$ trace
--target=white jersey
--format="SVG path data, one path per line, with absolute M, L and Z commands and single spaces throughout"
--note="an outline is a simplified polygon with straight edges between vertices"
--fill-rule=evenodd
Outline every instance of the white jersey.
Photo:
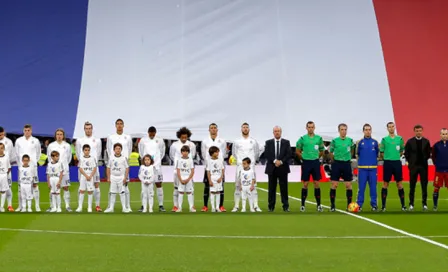
M 153 159 L 154 163 L 154 167 L 158 170 L 160 170 L 161 166 L 161 161 L 165 155 L 166 147 L 163 139 L 157 136 L 152 139 L 147 136 L 142 138 L 141 139 L 138 146 L 140 158 L 142 158 L 142 160 L 145 155 L 150 155 Z
M 242 160 L 247 157 L 251 159 L 251 164 L 254 165 L 259 158 L 260 154 L 260 150 L 258 142 L 253 138 L 249 137 L 247 138 L 241 137 L 241 138 L 234 141 L 232 151 L 233 156 L 236 158 L 237 164 L 237 165 L 241 165 L 242 164 Z
M 192 169 L 194 169 L 194 163 L 192 159 L 190 158 L 186 159 L 182 158 L 180 158 L 176 161 L 176 165 L 175 170 L 180 169 L 180 175 L 182 180 L 188 179 L 191 173 L 192 173 Z
M 238 180 L 241 182 L 242 186 L 250 186 L 255 178 L 255 173 L 253 169 L 251 168 L 248 170 L 241 168 L 238 173 Z
M 27 154 L 30 158 L 30 165 L 37 165 L 41 155 L 41 146 L 40 141 L 36 138 L 32 136 L 26 140 L 26 136 L 22 136 L 16 140 L 15 147 L 15 153 L 17 157 L 17 163 L 20 167 L 22 163 L 22 159 L 23 155 Z
M 97 160 L 93 156 L 85 157 L 83 156 L 79 158 L 79 160 L 78 167 L 84 171 L 86 175 L 90 176 L 94 170 L 98 167 Z
M 15 162 L 17 162 L 17 158 L 15 154 L 16 153 L 14 147 L 13 143 L 9 138 L 5 137 L 4 138 L 0 140 L 0 143 L 3 143 L 5 146 L 5 152 L 9 157 L 11 165 L 12 164 Z
M 172 145 L 171 144 L 169 154 L 171 160 L 173 163 L 173 165 L 177 165 L 177 160 L 181 158 L 182 156 L 181 152 L 181 148 L 185 145 L 189 146 L 190 149 L 189 158 L 193 160 L 195 158 L 196 154 L 196 145 L 192 142 L 187 140 L 185 143 L 183 143 L 180 140 L 173 142 Z
M 226 153 L 227 148 L 227 144 L 225 140 L 218 137 L 217 136 L 214 140 L 209 136 L 202 141 L 201 146 L 201 150 L 203 161 L 204 159 L 204 164 L 207 165 L 207 163 L 210 159 L 210 156 L 209 151 L 210 147 L 214 146 L 218 147 L 220 151 L 219 154 L 219 158 L 223 160 Z
M 57 141 L 50 143 L 48 147 L 47 148 L 47 154 L 49 164 L 51 161 L 51 153 L 56 150 L 59 154 L 59 161 L 63 164 L 65 169 L 69 169 L 69 165 L 72 159 L 72 155 L 71 146 L 67 142 L 63 141 L 59 144 Z
M 131 136 L 126 134 L 121 134 L 121 135 L 114 133 L 116 134 L 110 135 L 107 139 L 107 143 L 106 152 L 107 150 L 109 160 L 116 155 L 114 155 L 114 150 L 113 146 L 117 143 L 120 143 L 122 146 L 122 151 L 121 153 L 124 157 L 129 158 L 132 151 L 133 141 L 132 143 L 132 138 Z
M 109 159 L 109 161 L 107 167 L 110 168 L 110 172 L 111 178 L 124 178 L 126 173 L 126 170 L 129 166 L 127 157 L 126 157 L 122 155 L 118 157 L 114 155 Z
M 9 157 L 7 154 L 2 155 L 4 156 L 0 156 L 0 175 L 4 176 L 8 175 L 9 170 L 11 167 L 11 165 Z
M 84 156 L 83 151 L 83 149 L 82 149 L 84 145 L 89 145 L 90 147 L 90 156 L 93 156 L 97 161 L 101 158 L 102 144 L 101 139 L 98 139 L 92 136 L 90 137 L 85 136 L 76 140 L 76 153 L 78 158 L 80 158 Z
M 25 167 L 21 166 L 19 168 L 19 182 L 21 185 L 24 184 L 33 184 L 34 182 L 34 180 L 37 175 L 37 168 L 32 166 Z
M 212 182 L 216 182 L 222 175 L 224 167 L 224 162 L 222 158 L 214 159 L 209 158 L 211 159 L 206 163 L 206 171 L 209 171 Z
M 156 177 L 154 167 L 153 165 L 148 166 L 142 165 L 140 167 L 138 176 L 141 182 L 148 183 L 154 183 Z
M 59 160 L 58 162 L 54 163 L 55 162 L 50 162 L 47 167 L 47 171 L 46 172 L 50 179 L 51 179 L 55 180 L 60 178 L 60 174 L 66 171 L 68 169 L 64 168 L 64 164 Z

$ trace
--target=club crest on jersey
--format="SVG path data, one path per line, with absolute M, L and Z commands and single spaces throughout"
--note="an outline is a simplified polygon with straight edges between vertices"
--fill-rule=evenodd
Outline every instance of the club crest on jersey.
M 187 163 L 184 162 L 183 165 L 184 169 L 185 168 L 187 167 Z
M 251 139 L 250 142 L 251 145 L 253 143 Z
M 148 175 L 149 173 L 148 169 L 147 171 L 146 169 L 144 172 L 144 175 Z
M 90 162 L 88 161 L 86 161 L 86 166 L 89 167 L 90 167 Z
M 246 181 L 247 180 L 249 176 L 247 175 L 249 174 L 244 174 L 243 177 Z
M 116 161 L 114 161 L 114 166 L 117 167 L 118 166 L 118 162 Z
M 52 172 L 55 173 L 56 173 L 56 168 L 54 167 L 52 167 Z
M 22 171 L 22 175 L 25 177 L 27 177 L 27 171 L 23 170 L 25 171 Z

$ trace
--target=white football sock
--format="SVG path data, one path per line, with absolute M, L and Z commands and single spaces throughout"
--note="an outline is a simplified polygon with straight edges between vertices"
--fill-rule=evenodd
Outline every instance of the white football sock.
M 191 210 L 194 206 L 194 194 L 192 193 L 187 195 L 189 206 L 189 207 Z
M 5 193 L 8 207 L 11 206 L 12 206 L 12 196 L 13 196 L 11 188 L 9 188 Z M 18 197 L 20 200 L 20 195 Z M 3 205 L 2 206 L 3 208 Z
M 240 203 L 241 196 L 241 192 L 236 188 L 234 194 L 234 207 L 238 208 Z
M 57 207 L 56 208 L 57 204 L 57 195 L 53 194 L 50 194 L 51 204 L 50 202 L 51 206 L 50 205 L 51 209 L 56 209 Z
M 145 207 L 146 207 L 146 202 L 144 200 L 144 190 L 146 189 L 142 188 L 141 194 L 141 198 L 142 206 Z
M 155 192 L 151 191 L 150 190 L 148 199 L 149 209 L 151 210 L 153 209 L 154 201 L 154 193 Z M 151 190 L 153 189 L 151 188 L 150 188 Z
M 255 188 L 248 197 L 249 201 L 249 206 L 252 211 L 255 207 L 259 207 L 257 206 L 255 206 L 255 199 L 258 199 L 258 195 L 256 194 L 254 194 Z M 257 201 L 258 203 L 258 200 Z
M 21 191 L 20 186 L 19 184 L 18 191 L 18 207 L 21 208 L 22 199 L 21 196 Z M 12 193 L 11 196 L 12 198 Z
M 28 208 L 29 209 L 31 209 L 32 204 L 32 200 L 27 200 Z
M 65 191 L 64 189 L 64 199 L 66 208 L 69 208 L 70 206 L 70 192 L 69 190 Z
M 255 186 L 254 189 L 251 193 L 251 196 L 253 197 L 251 197 L 253 201 L 253 206 L 254 208 L 258 208 L 259 207 L 258 204 L 258 196 L 257 189 Z
M 39 187 L 34 187 L 32 188 L 33 190 L 33 194 L 35 202 L 35 205 L 36 209 L 40 208 L 40 194 Z
M 6 197 L 6 192 L 1 194 L 0 207 L 3 208 L 5 203 Z
M 96 206 L 100 206 L 100 200 L 101 192 L 100 194 L 100 189 L 99 187 L 94 189 L 94 194 Z
M 113 211 L 114 209 L 116 198 L 116 194 L 114 193 L 109 193 L 109 209 L 110 207 Z
M 163 188 L 157 188 L 157 192 L 158 204 L 159 206 L 163 206 L 164 198 Z
M 244 193 L 242 193 L 242 209 L 246 209 L 246 207 L 247 195 Z M 236 205 L 235 207 L 237 207 Z
M 84 198 L 84 193 L 78 193 L 78 208 L 82 209 Z
M 88 194 L 88 209 L 91 209 L 92 208 L 93 194 Z
M 148 203 L 148 189 L 146 186 L 142 188 L 141 196 L 142 198 L 142 205 L 144 210 L 146 210 Z
M 49 196 L 50 207 L 52 207 L 53 199 L 53 195 L 50 191 Z
M 130 191 L 128 186 L 126 186 L 125 189 L 125 198 L 126 202 L 125 202 L 127 209 L 131 209 L 131 202 Z
M 57 209 L 61 209 L 61 198 L 60 194 L 57 194 L 56 197 L 56 207 Z
M 212 210 L 215 210 L 215 198 L 216 198 L 214 193 L 211 193 L 210 198 L 210 199 Z
M 180 195 L 178 191 L 178 189 L 174 189 L 173 194 L 173 204 L 174 206 L 179 208 L 180 207 L 179 204 L 179 198 L 184 196 L 182 195 Z
M 216 208 L 218 209 L 221 207 L 219 206 L 220 204 L 221 195 L 219 191 L 216 195 Z
M 183 201 L 184 194 L 182 193 L 180 193 L 177 198 L 178 200 L 178 204 L 177 202 L 178 206 L 176 206 L 180 209 L 182 209 Z
M 120 193 L 120 199 L 122 206 L 122 210 L 124 210 L 122 211 L 127 210 L 127 206 L 125 205 L 127 205 L 126 200 L 126 193 Z

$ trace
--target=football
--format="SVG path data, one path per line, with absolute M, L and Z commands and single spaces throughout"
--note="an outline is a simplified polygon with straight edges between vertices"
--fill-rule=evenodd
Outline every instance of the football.
M 360 207 L 359 206 L 356 202 L 353 202 L 349 204 L 348 207 L 348 211 L 351 212 L 355 213 L 359 212 Z

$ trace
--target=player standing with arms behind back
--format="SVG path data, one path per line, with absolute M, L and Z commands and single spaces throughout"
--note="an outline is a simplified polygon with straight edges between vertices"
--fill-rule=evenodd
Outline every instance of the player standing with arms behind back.
M 432 154 L 432 159 L 435 166 L 435 175 L 433 197 L 433 210 L 437 211 L 438 207 L 438 203 L 439 193 L 440 189 L 444 187 L 448 188 L 448 129 L 444 128 L 440 131 L 441 140 L 434 144 Z
M 212 146 L 217 147 L 219 151 L 218 155 L 220 160 L 224 161 L 224 155 L 226 151 L 227 147 L 226 141 L 218 136 L 218 126 L 214 123 L 209 124 L 209 137 L 207 137 L 202 141 L 201 146 L 202 157 L 204 161 L 204 165 L 208 166 L 208 163 L 211 159 L 210 149 Z M 201 211 L 206 213 L 208 210 L 208 200 L 211 192 L 217 188 L 210 190 L 210 181 L 207 173 L 207 169 L 205 169 L 204 178 L 203 180 L 204 184 L 204 205 Z M 226 211 L 223 205 L 224 197 L 224 185 L 223 183 L 219 186 L 223 189 L 219 192 L 220 196 L 219 197 L 220 201 L 219 206 L 215 207 L 221 212 L 225 212 Z M 221 181 L 224 182 L 224 179 Z
M 179 197 L 179 193 L 178 189 L 180 182 L 178 178 L 176 166 L 177 166 L 177 162 L 182 156 L 181 148 L 185 145 L 189 147 L 189 151 L 188 155 L 191 160 L 195 159 L 196 153 L 196 145 L 188 139 L 193 135 L 190 130 L 186 127 L 182 127 L 176 132 L 176 136 L 179 140 L 172 143 L 169 152 L 169 156 L 174 166 L 174 174 L 173 183 L 174 187 L 173 192 L 173 207 L 172 212 L 176 212 L 179 207 L 178 201 Z
M 161 167 L 161 161 L 165 155 L 166 147 L 163 138 L 156 136 L 157 131 L 155 127 L 151 126 L 148 130 L 148 136 L 141 138 L 138 146 L 140 158 L 144 158 L 147 154 L 151 156 L 151 161 L 153 162 L 153 166 L 155 173 L 155 182 L 157 189 L 157 195 L 159 207 L 159 212 L 165 212 L 164 203 L 164 197 L 162 185 L 163 179 L 163 173 Z M 143 200 L 143 194 L 142 197 L 142 203 L 145 207 L 145 203 Z M 143 206 L 142 209 L 138 211 L 143 211 Z
M 9 157 L 11 165 L 12 164 L 14 164 L 17 160 L 13 143 L 10 139 L 6 137 L 6 133 L 3 127 L 0 127 L 0 143 L 3 143 L 5 147 L 5 152 Z M 11 172 L 9 172 L 8 177 L 9 188 L 6 192 L 5 194 L 7 202 L 7 206 L 8 211 L 13 212 L 14 210 L 12 206 L 12 192 L 11 188 L 12 182 Z M 18 195 L 19 203 L 20 206 L 20 195 Z
M 116 133 L 111 135 L 107 139 L 107 145 L 106 150 L 110 159 L 115 156 L 114 146 L 118 143 L 123 147 L 120 153 L 125 158 L 129 159 L 132 149 L 133 144 L 131 135 L 124 134 L 124 121 L 121 119 L 117 119 L 115 123 Z M 130 191 L 126 183 L 122 185 L 124 186 L 124 194 L 126 206 L 126 210 L 129 210 L 129 212 L 132 212 L 130 202 Z M 127 176 L 128 181 L 130 176 Z
M 93 136 L 93 125 L 89 122 L 85 122 L 84 127 L 85 136 L 76 140 L 76 153 L 78 159 L 84 157 L 83 148 L 87 144 L 90 148 L 89 155 L 93 158 L 98 162 L 101 156 L 102 146 L 101 140 Z M 101 195 L 100 190 L 100 176 L 99 169 L 97 169 L 93 178 L 94 190 L 94 195 L 96 206 L 96 211 L 101 213 L 100 200 Z
M 381 211 L 384 212 L 386 211 L 386 202 L 388 191 L 388 187 L 393 175 L 396 182 L 398 190 L 398 194 L 400 199 L 402 211 L 406 211 L 405 200 L 405 194 L 402 182 L 403 177 L 402 173 L 402 169 L 401 156 L 403 155 L 404 147 L 404 141 L 402 137 L 395 134 L 395 124 L 392 122 L 387 123 L 387 128 L 389 135 L 383 138 L 382 138 L 380 146 L 380 156 L 384 159 L 383 172 L 383 184 L 381 192 L 382 202 L 382 207 Z
M 24 135 L 16 140 L 15 145 L 15 153 L 17 156 L 17 158 L 23 158 L 24 155 L 28 155 L 30 158 L 30 167 L 37 167 L 37 162 L 39 161 L 41 154 L 41 148 L 40 141 L 36 138 L 32 136 L 32 126 L 28 124 L 24 126 Z M 39 202 L 40 196 L 38 184 L 39 182 L 37 174 L 35 170 L 36 176 L 34 177 L 33 192 L 35 203 L 35 208 L 36 212 L 40 212 L 40 206 Z M 21 208 L 21 204 L 19 201 L 19 207 L 15 210 L 20 212 Z M 20 168 L 22 162 L 21 160 L 16 160 Z M 20 183 L 19 185 L 19 196 L 20 194 Z
M 303 186 L 301 194 L 301 206 L 300 211 L 304 213 L 305 209 L 306 200 L 308 193 L 308 185 L 312 175 L 314 187 L 314 193 L 317 205 L 317 211 L 322 213 L 323 209 L 321 203 L 321 192 L 319 183 L 321 179 L 321 175 L 320 164 L 319 158 L 323 155 L 324 150 L 324 146 L 322 137 L 314 133 L 315 127 L 314 122 L 310 121 L 305 125 L 308 133 L 299 139 L 296 144 L 296 153 L 299 159 L 302 160 L 302 166 L 301 179 L 303 183 Z
M 63 164 L 64 170 L 64 176 L 62 180 L 61 186 L 64 191 L 64 198 L 66 210 L 68 212 L 72 212 L 70 205 L 70 190 L 69 192 L 70 184 L 70 180 L 69 165 L 72 159 L 72 154 L 70 145 L 65 141 L 65 133 L 63 129 L 57 129 L 55 133 L 55 141 L 50 144 L 47 149 L 48 162 L 51 163 L 51 155 L 53 151 L 57 151 L 59 155 L 59 163 Z
M 242 123 L 241 129 L 242 137 L 234 141 L 232 149 L 232 153 L 235 158 L 237 163 L 236 172 L 236 176 L 235 181 L 238 180 L 238 174 L 243 167 L 243 159 L 248 158 L 250 159 L 250 168 L 255 171 L 255 162 L 259 159 L 260 153 L 260 149 L 257 141 L 253 138 L 249 136 L 250 130 L 248 123 Z M 234 199 L 235 203 L 232 212 L 237 212 L 239 208 L 239 205 L 241 197 L 241 189 L 236 182 L 235 187 Z M 259 212 L 263 211 L 258 207 L 258 195 L 256 189 L 252 193 L 254 203 L 254 207 L 255 211 Z
M 333 162 L 331 166 L 331 177 L 330 177 L 332 184 L 331 183 L 330 196 L 331 206 L 330 211 L 335 213 L 336 209 L 335 204 L 336 194 L 336 190 L 341 178 L 342 178 L 345 184 L 346 189 L 347 207 L 352 201 L 353 194 L 352 189 L 352 183 L 353 177 L 351 165 L 351 160 L 354 153 L 355 147 L 354 140 L 347 136 L 347 125 L 343 123 L 338 125 L 339 137 L 333 139 L 330 145 L 330 155 Z

